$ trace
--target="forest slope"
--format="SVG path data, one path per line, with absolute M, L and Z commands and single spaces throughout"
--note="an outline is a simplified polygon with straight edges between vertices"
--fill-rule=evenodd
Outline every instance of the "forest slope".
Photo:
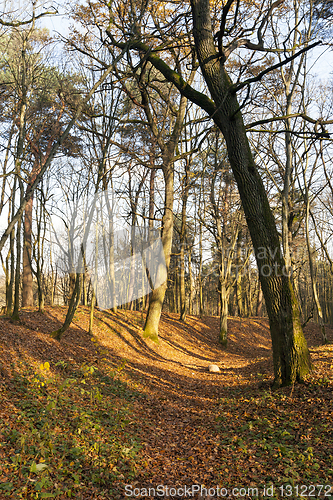
M 305 331 L 316 369 L 304 385 L 285 388 L 273 393 L 269 390 L 272 377 L 271 345 L 267 320 L 259 318 L 229 318 L 229 344 L 223 349 L 218 342 L 219 320 L 215 317 L 199 318 L 190 316 L 186 324 L 179 323 L 176 315 L 164 314 L 161 321 L 159 345 L 142 338 L 141 329 L 143 319 L 139 313 L 121 311 L 116 315 L 97 311 L 93 337 L 87 333 L 89 316 L 88 308 L 78 308 L 72 325 L 60 343 L 50 338 L 49 333 L 60 326 L 66 312 L 63 307 L 48 308 L 44 315 L 26 309 L 22 314 L 22 324 L 11 324 L 7 318 L 0 318 L 1 343 L 0 350 L 1 432 L 0 498 L 29 498 L 124 499 L 126 484 L 139 489 L 162 485 L 176 488 L 198 484 L 211 488 L 225 487 L 231 499 L 233 487 L 256 488 L 263 499 L 263 487 L 274 484 L 276 498 L 280 498 L 282 484 L 324 484 L 327 488 L 321 492 L 333 494 L 332 396 L 333 378 L 333 345 L 322 346 L 318 326 L 309 323 Z M 209 363 L 216 363 L 222 371 L 217 374 L 208 373 Z M 148 492 L 140 491 L 141 498 L 153 498 Z M 333 341 L 333 329 L 328 329 L 329 340 Z M 242 498 L 255 498 L 250 492 Z

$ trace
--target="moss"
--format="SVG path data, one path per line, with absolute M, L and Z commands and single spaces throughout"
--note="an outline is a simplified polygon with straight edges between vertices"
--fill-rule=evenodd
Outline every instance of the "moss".
M 62 328 L 59 329 L 55 331 L 50 334 L 51 338 L 55 338 L 53 339 L 60 341 L 62 336 Z
M 227 331 L 223 329 L 221 330 L 220 331 L 219 340 L 220 344 L 226 347 L 227 345 L 228 340 L 227 337 Z
M 159 345 L 160 344 L 159 340 L 158 335 L 153 329 L 150 329 L 146 327 L 143 332 L 143 338 L 147 338 L 151 340 L 157 344 Z

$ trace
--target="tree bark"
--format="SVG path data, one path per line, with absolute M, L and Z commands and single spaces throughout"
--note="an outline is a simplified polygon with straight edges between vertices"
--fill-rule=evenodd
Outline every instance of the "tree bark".
M 81 296 L 82 290 L 82 274 L 76 274 L 75 284 L 73 292 L 70 300 L 68 309 L 64 324 L 57 330 L 51 333 L 51 337 L 59 341 L 60 341 L 63 334 L 69 327 L 72 321 L 78 305 Z
M 187 213 L 186 215 L 187 204 L 190 186 L 188 178 L 190 169 L 190 164 L 189 159 L 187 159 L 185 169 L 184 183 L 183 187 L 182 202 L 182 215 L 180 237 L 180 320 L 185 322 L 187 309 L 186 302 L 185 272 L 185 253 L 186 237 L 186 233 Z
M 292 154 L 291 133 L 288 131 L 292 129 L 290 118 L 285 121 L 286 131 L 285 136 L 286 162 L 284 177 L 284 184 L 282 194 L 282 243 L 286 268 L 289 272 L 291 268 L 291 260 L 289 240 L 290 236 L 289 223 L 288 225 L 289 218 L 290 192 L 289 194 L 292 171 Z M 291 102 L 292 97 L 289 91 L 290 81 L 286 89 L 287 97 L 287 102 L 286 113 L 287 115 L 291 114 L 292 109 Z
M 92 294 L 90 310 L 89 321 L 89 334 L 93 335 L 93 330 L 94 314 L 94 310 L 96 301 L 96 297 L 95 292 L 93 287 L 92 292 Z
M 168 274 L 170 262 L 172 245 L 173 231 L 173 213 L 174 191 L 174 161 L 176 146 L 177 146 L 183 123 L 186 110 L 187 99 L 182 96 L 180 102 L 176 119 L 171 136 L 168 142 L 164 145 L 159 144 L 162 151 L 163 165 L 162 169 L 165 183 L 165 198 L 164 213 L 162 223 L 162 233 L 161 237 L 164 253 L 166 269 Z M 145 323 L 143 337 L 150 338 L 155 341 L 158 341 L 158 327 L 167 285 L 167 280 L 162 284 L 151 292 L 149 305 Z M 148 121 L 150 120 L 149 111 L 147 105 L 145 109 L 147 115 Z M 191 79 L 195 76 L 193 71 Z M 153 130 L 155 127 L 151 121 Z M 154 135 L 159 133 L 155 130 Z
M 114 221 L 113 206 L 111 206 L 109 198 L 107 193 L 108 185 L 104 175 L 103 182 L 104 196 L 108 215 L 108 219 L 105 224 L 108 225 L 108 234 L 103 234 L 104 255 L 105 267 L 106 271 L 107 269 L 108 277 L 107 285 L 108 287 L 108 295 L 110 298 L 112 306 L 110 310 L 114 313 L 117 313 L 117 299 L 116 292 L 115 261 L 115 248 L 114 225 Z
M 10 264 L 10 273 L 8 277 L 9 278 L 8 285 L 6 288 L 6 300 L 7 314 L 10 316 L 13 310 L 13 292 L 15 276 L 15 256 L 14 252 L 15 240 L 15 229 L 13 229 L 10 235 L 10 248 L 9 252 Z
M 241 247 L 242 231 L 240 230 L 238 235 L 237 242 L 237 263 L 236 270 L 237 274 L 236 279 L 236 296 L 237 304 L 238 316 L 241 317 L 243 316 L 243 307 L 242 286 L 242 274 L 240 270 L 241 270 Z
M 33 197 L 32 195 L 25 207 L 24 222 L 23 228 L 24 230 L 23 263 L 22 288 L 22 307 L 33 307 L 34 304 L 33 299 L 33 276 L 31 267 L 32 249 L 32 226 L 33 204 Z M 35 181 L 35 176 L 36 175 L 32 174 L 32 181 Z M 29 187 L 32 185 L 29 183 Z
M 156 170 L 157 169 L 153 168 L 154 162 L 153 157 L 150 158 L 151 170 L 150 176 L 149 197 L 149 228 L 152 229 L 154 228 L 154 221 L 155 201 L 155 184 Z
M 32 206 L 34 200 L 30 199 L 26 207 L 25 213 L 24 224 L 24 236 L 23 259 L 23 264 L 22 287 L 22 307 L 33 307 L 33 278 L 30 264 L 31 260 L 31 234 Z
M 203 292 L 202 275 L 203 256 L 202 239 L 202 223 L 200 220 L 199 241 L 199 259 L 198 280 L 198 288 L 199 310 L 199 314 L 200 318 L 203 318 L 204 314 Z
M 15 270 L 14 293 L 14 305 L 13 312 L 11 317 L 11 321 L 16 322 L 20 321 L 19 313 L 20 297 L 20 278 L 21 256 L 21 220 L 19 220 L 17 225 L 16 238 L 16 266 Z
M 174 173 L 173 158 L 165 161 L 163 171 L 165 186 L 165 199 L 164 212 L 162 224 L 162 236 L 161 236 L 165 259 L 166 268 L 169 269 L 171 254 L 173 230 L 173 212 L 174 190 Z M 167 286 L 167 281 L 151 292 L 148 310 L 145 323 L 143 336 L 158 342 L 158 327 L 162 310 L 163 303 Z
M 37 223 L 37 251 L 38 249 L 37 259 L 35 255 L 36 265 L 36 272 L 34 272 L 37 280 L 38 290 L 38 298 L 39 312 L 44 314 L 45 296 L 43 286 L 43 276 L 42 276 L 44 248 L 45 232 L 45 212 L 44 215 L 44 232 L 41 236 L 41 229 L 43 213 L 43 207 L 40 203 L 40 217 Z M 29 262 L 31 265 L 31 254 Z M 33 270 L 30 264 L 30 270 L 33 271 Z
M 188 258 L 189 278 L 189 314 L 192 315 L 193 313 L 193 302 L 194 296 L 193 298 L 194 290 L 194 281 L 192 269 L 192 248 L 189 248 L 188 253 Z
M 273 350 L 274 376 L 274 386 L 286 385 L 303 380 L 311 368 L 310 356 L 301 326 L 297 300 L 289 277 L 285 271 L 285 263 L 282 255 L 278 233 L 261 177 L 258 172 L 252 156 L 237 98 L 234 92 L 230 78 L 216 51 L 213 39 L 209 0 L 191 0 L 193 20 L 193 33 L 198 57 L 202 72 L 216 107 L 213 119 L 222 132 L 226 142 L 229 159 L 238 187 L 254 248 L 262 288 L 269 318 Z
M 220 297 L 220 324 L 219 341 L 223 346 L 227 346 L 227 325 L 228 311 L 229 297 L 229 293 L 224 282 L 224 276 L 222 284 L 221 282 L 219 293 Z
M 328 343 L 325 327 L 322 309 L 320 303 L 318 295 L 317 288 L 315 272 L 313 254 L 311 247 L 309 228 L 309 218 L 310 206 L 309 191 L 306 178 L 305 169 L 303 172 L 303 178 L 305 190 L 306 215 L 305 220 L 306 239 L 307 245 L 311 283 L 312 293 L 315 304 L 317 310 L 318 318 L 318 322 L 320 326 L 322 335 L 323 345 Z

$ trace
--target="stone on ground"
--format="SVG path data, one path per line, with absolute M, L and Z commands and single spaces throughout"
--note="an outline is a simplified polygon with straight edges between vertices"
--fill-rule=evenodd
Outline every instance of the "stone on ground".
M 210 364 L 208 367 L 209 372 L 214 373 L 218 373 L 220 372 L 220 368 L 216 365 L 214 364 Z

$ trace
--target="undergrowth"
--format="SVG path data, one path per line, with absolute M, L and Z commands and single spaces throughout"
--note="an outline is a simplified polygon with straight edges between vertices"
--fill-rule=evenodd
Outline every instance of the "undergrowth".
M 262 491 L 271 485 L 275 493 L 274 498 L 292 498 L 312 496 L 328 498 L 333 498 L 333 455 L 332 432 L 332 405 L 331 396 L 327 388 L 328 380 L 319 379 L 305 386 L 298 386 L 293 393 L 293 388 L 274 392 L 267 391 L 255 396 L 236 390 L 234 395 L 221 399 L 218 407 L 217 428 L 220 436 L 219 445 L 224 451 L 219 464 L 224 483 L 227 487 L 235 482 L 235 475 L 245 482 L 256 485 Z M 229 482 L 225 475 L 226 469 L 229 473 Z
M 94 366 L 85 364 L 74 368 L 63 360 L 52 366 L 47 362 L 34 369 L 26 363 L 21 362 L 14 370 L 14 375 L 5 388 L 4 399 L 10 402 L 4 421 L 0 423 L 1 441 L 1 454 L 0 497 L 14 499 L 27 498 L 32 499 L 55 498 L 93 499 L 98 491 L 98 498 L 112 498 L 113 484 L 118 480 L 129 480 L 134 477 L 136 469 L 136 459 L 140 446 L 131 427 L 131 400 L 137 395 L 119 380 L 117 370 L 106 375 Z

